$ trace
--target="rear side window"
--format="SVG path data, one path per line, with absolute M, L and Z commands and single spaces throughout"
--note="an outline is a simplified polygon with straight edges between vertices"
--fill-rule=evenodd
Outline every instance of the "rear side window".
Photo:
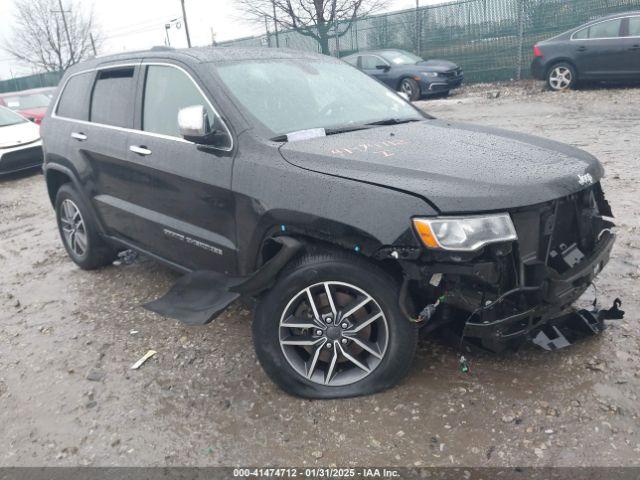
M 135 92 L 134 77 L 134 67 L 128 67 L 115 69 L 103 70 L 98 72 L 91 99 L 90 118 L 91 122 L 127 128 L 132 128 L 134 97 Z
M 93 72 L 89 72 L 72 76 L 66 84 L 60 96 L 56 111 L 56 115 L 67 118 L 86 121 L 88 118 L 88 113 L 87 94 L 90 89 L 93 76 Z
M 630 17 L 629 20 L 629 36 L 640 36 L 640 16 L 636 16 L 634 17 Z
M 589 32 L 589 28 L 584 28 L 584 29 L 577 31 L 573 36 L 574 39 L 587 39 L 588 37 Z
M 592 25 L 589 29 L 589 38 L 593 39 L 596 38 L 614 38 L 620 36 L 620 28 L 622 23 L 622 19 L 615 19 Z

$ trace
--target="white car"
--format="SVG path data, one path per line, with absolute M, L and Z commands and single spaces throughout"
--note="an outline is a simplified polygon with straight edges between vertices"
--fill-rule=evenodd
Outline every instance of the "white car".
M 23 117 L 17 113 L 7 108 L 0 106 L 0 175 L 4 174 L 32 168 L 42 165 L 43 157 L 39 126 Z

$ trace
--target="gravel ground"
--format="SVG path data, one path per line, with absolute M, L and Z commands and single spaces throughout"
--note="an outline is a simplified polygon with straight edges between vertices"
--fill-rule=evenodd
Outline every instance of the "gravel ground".
M 399 387 L 371 397 L 334 401 L 307 401 L 286 396 L 267 379 L 255 360 L 250 337 L 250 312 L 237 306 L 209 326 L 189 328 L 146 311 L 139 305 L 162 294 L 177 277 L 166 268 L 147 260 L 93 272 L 82 272 L 68 260 L 60 243 L 42 177 L 38 174 L 15 176 L 0 182 L 0 466 L 67 465 L 212 465 L 385 466 L 640 465 L 639 332 L 640 197 L 636 190 L 640 175 L 640 89 L 590 89 L 562 94 L 542 93 L 539 83 L 474 86 L 443 100 L 419 102 L 419 106 L 440 117 L 508 128 L 564 141 L 599 156 L 608 172 L 604 187 L 618 220 L 620 234 L 612 259 L 597 283 L 602 302 L 621 296 L 627 316 L 600 335 L 553 354 L 530 348 L 502 355 L 472 355 L 469 375 L 458 371 L 456 350 L 436 341 L 422 342 L 410 376 Z M 137 371 L 128 368 L 150 348 L 158 354 Z

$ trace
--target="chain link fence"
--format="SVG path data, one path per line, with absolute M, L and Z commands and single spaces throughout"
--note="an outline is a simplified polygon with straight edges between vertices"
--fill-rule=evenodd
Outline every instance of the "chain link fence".
M 357 51 L 386 48 L 396 48 L 411 51 L 426 59 L 438 58 L 453 61 L 464 69 L 466 82 L 473 83 L 525 78 L 529 76 L 529 65 L 532 59 L 532 47 L 536 42 L 556 35 L 592 19 L 614 13 L 640 9 L 640 0 L 459 0 L 455 1 L 358 19 L 351 24 L 347 22 L 334 24 L 330 32 L 329 49 L 333 55 L 344 56 Z M 281 32 L 217 43 L 221 46 L 246 47 L 284 47 L 302 50 L 322 52 L 318 41 L 293 30 Z
M 0 81 L 0 93 L 19 91 L 36 88 L 56 86 L 61 78 L 62 76 L 62 72 L 48 72 L 22 77 Z

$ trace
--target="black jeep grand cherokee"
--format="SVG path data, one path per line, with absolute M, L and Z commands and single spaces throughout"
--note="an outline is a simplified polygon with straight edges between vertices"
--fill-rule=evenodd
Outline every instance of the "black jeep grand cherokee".
M 269 376 L 289 393 L 309 397 L 340 397 L 371 393 L 395 385 L 409 369 L 415 351 L 419 324 L 427 331 L 441 325 L 458 326 L 464 336 L 490 347 L 530 337 L 541 327 L 568 317 L 572 302 L 582 294 L 608 259 L 614 240 L 610 210 L 599 184 L 604 169 L 592 155 L 562 144 L 517 133 L 432 119 L 359 70 L 332 58 L 287 50 L 209 48 L 181 50 L 160 49 L 96 59 L 68 69 L 43 124 L 46 182 L 66 251 L 81 268 L 92 269 L 111 263 L 119 250 L 133 249 L 186 273 L 172 290 L 148 308 L 196 325 L 208 322 L 240 295 L 256 299 L 253 333 L 258 358 Z

